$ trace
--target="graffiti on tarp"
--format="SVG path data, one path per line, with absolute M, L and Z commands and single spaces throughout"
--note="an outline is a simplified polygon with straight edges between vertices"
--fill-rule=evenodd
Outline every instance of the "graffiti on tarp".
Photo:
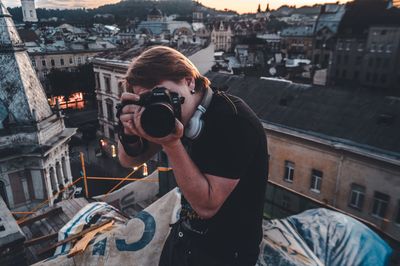
M 107 242 L 107 238 L 105 238 L 95 243 L 93 247 L 92 255 L 97 255 L 104 256 Z
M 139 219 L 143 222 L 145 226 L 142 237 L 137 241 L 133 243 L 129 244 L 128 245 L 124 239 L 116 239 L 116 248 L 120 251 L 137 251 L 144 248 L 145 247 L 153 240 L 155 234 L 156 228 L 156 222 L 153 216 L 147 212 L 143 211 L 139 213 L 138 214 L 135 218 Z
M 132 214 L 136 212 L 135 207 L 134 207 L 136 202 L 135 199 L 134 193 L 133 191 L 123 196 L 120 201 L 120 207 L 121 211 L 128 214 Z

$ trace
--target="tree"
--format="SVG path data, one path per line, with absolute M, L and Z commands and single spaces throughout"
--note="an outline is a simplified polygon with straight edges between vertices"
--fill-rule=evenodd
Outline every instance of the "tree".
M 69 99 L 72 94 L 76 92 L 82 92 L 92 100 L 94 99 L 95 95 L 95 81 L 93 69 L 93 65 L 91 63 L 89 64 L 80 65 L 76 70 L 72 72 L 68 71 L 62 71 L 58 69 L 52 69 L 47 77 L 51 88 L 51 94 L 55 96 L 64 96 L 65 99 Z
M 63 71 L 56 69 L 52 69 L 50 73 L 47 76 L 48 81 L 51 88 L 51 94 L 57 96 L 64 96 L 65 99 L 68 99 L 76 90 L 74 89 L 76 80 L 73 72 Z

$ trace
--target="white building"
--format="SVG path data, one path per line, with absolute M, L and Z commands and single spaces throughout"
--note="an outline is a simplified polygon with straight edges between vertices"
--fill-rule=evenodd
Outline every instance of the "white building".
M 39 81 L 23 43 L 20 38 L 10 15 L 4 6 L 0 1 L 0 76 L 4 78 L 0 79 L 0 194 L 11 210 L 26 210 L 49 198 L 52 205 L 54 199 L 50 199 L 53 195 L 72 182 L 72 178 L 69 160 L 68 142 L 75 133 L 77 129 L 65 128 L 64 122 L 60 114 L 54 114 L 48 103 L 44 90 Z
M 38 20 L 35 5 L 35 0 L 21 0 L 23 16 L 23 21 L 25 22 L 29 22 L 33 23 L 38 22 Z
M 230 25 L 229 23 L 225 23 L 221 21 L 219 24 L 216 25 L 215 24 L 211 33 L 211 41 L 214 43 L 216 51 L 221 50 L 227 52 L 231 51 L 232 49 L 232 40 L 234 35 Z

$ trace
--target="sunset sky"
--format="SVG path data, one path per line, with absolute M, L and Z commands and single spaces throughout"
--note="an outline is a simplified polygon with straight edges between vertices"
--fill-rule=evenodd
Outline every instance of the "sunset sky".
M 282 5 L 287 4 L 299 6 L 308 5 L 312 5 L 316 3 L 334 3 L 338 1 L 334 0 L 321 1 L 309 0 L 271 0 L 269 1 L 263 0 L 202 0 L 200 2 L 207 6 L 219 9 L 229 8 L 237 11 L 240 13 L 250 12 L 254 12 L 257 8 L 258 4 L 261 3 L 262 9 L 266 8 L 268 2 L 270 3 L 270 7 L 274 9 Z M 84 7 L 91 8 L 110 3 L 115 3 L 121 0 L 36 0 L 36 7 L 57 8 L 73 8 Z M 17 0 L 2 0 L 5 5 L 10 7 L 19 6 L 21 1 Z M 348 2 L 348 0 L 341 0 L 340 3 Z

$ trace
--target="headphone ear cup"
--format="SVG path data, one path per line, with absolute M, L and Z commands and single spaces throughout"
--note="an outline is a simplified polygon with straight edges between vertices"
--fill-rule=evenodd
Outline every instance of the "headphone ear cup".
M 197 125 L 193 130 L 193 132 L 194 134 L 192 139 L 197 139 L 199 137 L 203 127 L 203 121 L 200 119 L 197 120 Z
M 200 111 L 196 111 L 195 115 L 191 118 L 189 122 L 185 131 L 185 136 L 190 139 L 195 139 L 200 135 L 203 124 L 203 120 L 202 122 L 201 117 L 202 113 Z

